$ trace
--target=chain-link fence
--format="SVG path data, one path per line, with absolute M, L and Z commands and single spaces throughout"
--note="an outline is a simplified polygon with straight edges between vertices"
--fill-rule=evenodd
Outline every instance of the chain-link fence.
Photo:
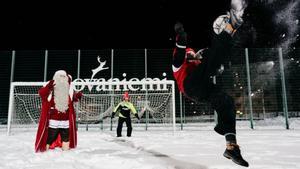
M 299 83 L 300 79 L 300 50 L 296 49 L 288 52 L 275 48 L 273 49 L 235 49 L 231 57 L 227 59 L 225 66 L 225 70 L 222 75 L 217 77 L 217 84 L 222 86 L 225 91 L 235 98 L 237 123 L 238 127 L 248 127 L 253 128 L 266 127 L 295 128 L 299 122 L 300 112 L 300 87 Z M 50 80 L 56 70 L 63 69 L 73 76 L 73 78 L 90 79 L 93 75 L 92 69 L 98 68 L 100 62 L 106 62 L 105 66 L 109 68 L 94 75 L 94 78 L 101 78 L 108 79 L 112 78 L 127 79 L 136 78 L 141 79 L 146 78 L 173 79 L 171 67 L 172 63 L 172 49 L 108 49 L 104 50 L 60 50 L 38 51 L 0 51 L 0 81 L 1 85 L 0 110 L 0 115 L 1 123 L 5 123 L 7 118 L 9 94 L 9 85 L 11 81 L 33 82 Z M 176 92 L 176 108 L 177 124 L 180 124 L 182 129 L 197 124 L 199 125 L 214 122 L 216 117 L 213 110 L 208 103 L 196 103 L 179 94 L 178 89 Z

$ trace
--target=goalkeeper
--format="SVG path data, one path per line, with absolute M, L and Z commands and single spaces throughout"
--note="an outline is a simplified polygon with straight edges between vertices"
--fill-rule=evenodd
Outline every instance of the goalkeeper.
M 220 85 L 217 86 L 213 81 L 212 76 L 221 75 L 222 65 L 224 64 L 225 58 L 229 56 L 233 45 L 233 40 L 232 38 L 243 22 L 242 16 L 246 5 L 246 2 L 242 0 L 237 1 L 238 5 L 232 1 L 230 12 L 226 15 L 221 15 L 215 20 L 213 25 L 214 29 L 214 37 L 211 48 L 201 50 L 195 53 L 193 49 L 188 48 L 187 35 L 181 23 L 175 23 L 176 42 L 176 46 L 173 53 L 173 62 L 172 66 L 174 78 L 176 79 L 179 90 L 188 98 L 196 102 L 203 101 L 208 101 L 214 110 L 216 110 L 218 117 L 218 122 L 214 129 L 219 134 L 225 136 L 226 144 L 226 148 L 223 156 L 242 166 L 248 167 L 249 165 L 247 161 L 245 161 L 241 155 L 239 147 L 236 138 L 236 122 L 235 115 L 236 111 L 235 106 L 234 99 L 226 93 L 222 91 Z
M 139 121 L 140 119 L 136 110 L 133 104 L 129 101 L 129 97 L 128 92 L 125 92 L 123 96 L 123 101 L 118 104 L 115 108 L 112 114 L 111 118 L 115 118 L 114 117 L 117 112 L 119 112 L 118 115 L 119 116 L 117 130 L 117 137 L 121 137 L 122 136 L 122 132 L 123 124 L 125 121 L 127 128 L 127 136 L 130 137 L 131 137 L 132 131 L 132 127 L 130 113 L 131 111 Z

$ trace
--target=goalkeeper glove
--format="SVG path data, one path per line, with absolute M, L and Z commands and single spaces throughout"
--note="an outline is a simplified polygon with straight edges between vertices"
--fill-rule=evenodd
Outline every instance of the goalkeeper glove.
M 113 119 L 115 115 L 115 112 L 112 112 L 111 119 Z
M 139 121 L 140 119 L 140 118 L 136 112 L 135 116 Z

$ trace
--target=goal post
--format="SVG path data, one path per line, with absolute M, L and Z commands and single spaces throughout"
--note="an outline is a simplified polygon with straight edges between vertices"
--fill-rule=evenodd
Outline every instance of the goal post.
M 147 79 L 138 80 L 136 79 L 127 81 L 123 80 L 123 81 L 112 79 L 106 81 L 102 79 L 94 80 L 93 81 L 89 80 L 75 79 L 71 84 L 71 88 L 75 91 L 79 91 L 83 92 L 83 96 L 80 101 L 74 105 L 77 112 L 76 120 L 79 128 L 94 128 L 104 130 L 109 130 L 112 125 L 116 128 L 117 118 L 111 119 L 111 114 L 115 106 L 122 101 L 122 97 L 125 91 L 129 92 L 130 101 L 136 108 L 141 119 L 139 122 L 133 115 L 132 119 L 133 127 L 136 129 L 146 129 L 143 127 L 147 124 L 149 129 L 171 130 L 175 132 L 176 125 L 175 104 L 175 84 L 173 80 L 155 80 L 147 78 Z M 37 129 L 41 107 L 41 99 L 37 91 L 48 82 L 12 82 L 10 89 L 8 117 L 7 132 L 8 135 L 14 131 L 33 130 Z M 150 119 L 146 119 L 146 112 L 146 111 Z
M 7 130 L 7 134 L 8 136 L 11 132 L 12 128 L 16 127 L 20 129 L 21 130 L 26 129 L 33 128 L 37 127 L 37 123 L 39 119 L 40 110 L 37 106 L 41 107 L 41 100 L 38 95 L 38 89 L 47 83 L 45 82 L 12 82 L 10 87 L 9 102 L 8 111 Z M 20 106 L 24 106 L 25 110 L 19 110 Z M 27 113 L 27 118 L 21 118 L 24 117 L 25 113 Z M 34 116 L 34 115 L 39 117 L 31 117 Z M 27 122 L 30 121 L 32 122 Z

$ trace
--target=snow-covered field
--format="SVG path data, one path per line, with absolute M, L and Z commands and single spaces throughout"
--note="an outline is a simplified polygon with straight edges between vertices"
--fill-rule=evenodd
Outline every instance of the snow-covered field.
M 35 130 L 21 133 L 15 133 L 8 137 L 5 130 L 0 130 L 0 169 L 57 169 L 61 168 L 66 169 L 114 169 L 118 168 L 127 169 L 233 169 L 244 168 L 223 157 L 222 154 L 225 149 L 225 142 L 224 137 L 218 135 L 210 127 L 206 128 L 200 128 L 186 129 L 182 131 L 178 130 L 174 135 L 171 131 L 153 131 L 133 130 L 133 137 L 129 137 L 115 138 L 115 131 L 90 131 L 78 130 L 78 148 L 64 152 L 59 149 L 51 150 L 44 153 L 34 153 Z M 248 160 L 251 169 L 300 169 L 300 131 L 297 127 L 290 130 L 285 130 L 284 127 L 278 129 L 270 128 L 272 129 L 261 128 L 253 130 L 245 128 L 238 128 L 237 134 L 238 139 L 244 158 Z M 126 127 L 123 128 L 123 135 L 125 135 Z

